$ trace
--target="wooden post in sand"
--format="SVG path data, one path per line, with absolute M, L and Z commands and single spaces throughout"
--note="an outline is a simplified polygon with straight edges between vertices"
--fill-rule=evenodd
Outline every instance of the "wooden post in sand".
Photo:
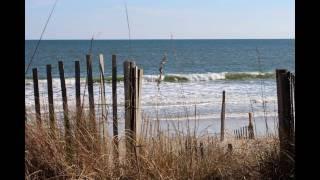
M 245 128 L 245 139 L 248 139 L 248 126 L 243 127 Z
M 76 90 L 75 88 L 76 100 L 76 124 L 78 130 L 80 128 L 81 114 L 81 92 L 80 75 L 80 63 L 79 61 L 75 61 L 75 84 Z
M 64 73 L 64 69 L 63 62 L 61 61 L 58 62 L 59 66 L 59 72 L 61 85 L 62 99 L 63 103 L 64 119 L 66 134 L 66 136 L 69 132 L 70 128 L 70 124 L 68 116 L 68 109 L 67 94 L 65 80 Z
M 123 64 L 124 70 L 124 84 L 125 104 L 125 124 L 126 144 L 126 151 L 127 155 L 132 153 L 133 139 L 133 130 L 134 130 L 133 126 L 134 124 L 133 119 L 132 108 L 133 106 L 132 97 L 133 99 L 132 94 L 133 89 L 132 84 L 132 75 L 133 67 L 135 67 L 135 62 L 127 61 L 126 60 Z
M 294 128 L 293 107 L 292 109 L 293 104 L 292 99 L 293 99 L 290 86 L 292 85 L 290 84 L 291 78 L 291 73 L 286 70 L 282 69 L 277 69 L 276 72 L 277 86 L 278 108 L 279 129 L 280 151 L 280 159 L 283 163 L 288 162 L 290 162 L 288 155 L 294 158 L 294 143 L 295 145 L 294 139 L 295 135 L 294 134 Z
M 131 101 L 130 94 L 130 72 L 131 68 L 130 67 L 131 65 L 129 61 L 125 61 L 123 64 L 124 76 L 124 89 L 125 103 L 124 101 L 125 109 L 125 130 L 130 129 L 130 108 L 129 110 Z
M 221 130 L 220 141 L 223 141 L 224 139 L 225 123 L 225 91 L 223 91 L 222 101 L 221 116 Z
M 140 69 L 140 67 L 137 71 L 137 88 L 137 95 L 136 100 L 137 98 L 136 109 L 136 134 L 137 134 L 139 138 L 138 140 L 142 138 L 143 135 L 142 130 L 142 126 L 141 109 L 141 97 L 143 74 L 143 69 Z
M 112 55 L 112 97 L 113 117 L 113 135 L 115 139 L 115 144 L 117 148 L 118 146 L 118 127 L 117 110 L 117 68 L 116 55 Z
M 32 70 L 33 74 L 33 78 L 34 90 L 35 106 L 36 118 L 38 124 L 40 125 L 42 124 L 41 119 L 40 102 L 39 92 L 38 79 L 38 75 L 37 68 L 33 68 Z
M 91 54 L 87 54 L 86 57 L 87 71 L 88 85 L 89 103 L 89 127 L 90 131 L 96 135 L 97 131 L 96 129 L 95 114 L 94 99 L 93 84 L 92 67 L 92 56 Z
M 235 135 L 236 139 L 240 139 L 238 137 L 238 130 L 236 128 L 235 133 Z
M 116 55 L 112 55 L 112 105 L 113 111 L 113 140 L 114 146 L 113 151 L 115 167 L 116 171 L 115 174 L 119 175 L 120 174 L 118 166 L 119 164 L 119 151 L 118 132 L 118 127 L 117 108 L 117 68 Z
M 241 127 L 242 137 L 244 140 L 245 138 L 245 127 Z
M 131 103 L 131 119 L 132 117 L 131 122 L 132 120 L 131 124 L 132 128 L 131 129 L 134 141 L 135 140 L 137 140 L 136 136 L 137 124 L 137 106 L 138 102 L 137 100 L 138 96 L 137 83 L 138 83 L 137 78 L 138 68 L 137 66 L 133 66 L 131 70 L 131 78 L 132 86 L 131 84 L 132 89 L 131 94 L 132 92 L 131 98 L 132 96 Z
M 63 103 L 64 119 L 65 137 L 66 145 L 67 159 L 69 159 L 69 161 L 72 157 L 72 149 L 71 145 L 72 141 L 71 128 L 68 115 L 68 109 L 67 94 L 65 80 L 64 73 L 64 69 L 63 62 L 61 61 L 58 62 L 59 68 L 59 72 L 61 85 L 62 99 Z
M 99 62 L 100 78 L 101 96 L 101 106 L 102 120 L 103 121 L 99 122 L 99 132 L 101 129 L 101 125 L 102 127 L 102 132 L 103 142 L 105 142 L 105 127 L 104 125 L 106 121 L 107 123 L 107 117 L 106 104 L 105 87 L 105 83 L 104 72 L 105 74 L 104 67 L 104 61 L 103 54 L 99 54 Z
M 141 124 L 140 105 L 141 91 L 142 77 L 143 71 L 136 66 L 134 62 L 129 61 L 125 61 L 123 65 L 124 65 L 124 80 L 125 102 L 125 128 L 126 136 L 127 140 L 126 141 L 127 153 L 137 152 L 136 150 L 132 151 L 136 144 L 135 144 L 138 140 L 141 133 Z
M 49 63 L 47 66 L 46 64 L 47 77 L 47 81 L 48 95 L 49 111 L 50 127 L 51 130 L 54 131 L 56 126 L 54 110 L 53 92 L 52 79 L 51 66 Z
M 202 159 L 204 156 L 204 149 L 203 142 L 200 141 L 200 153 Z
M 252 122 L 252 113 L 251 112 L 247 113 L 249 114 L 249 123 L 248 127 L 249 135 L 249 139 L 254 139 L 254 134 Z
M 76 123 L 75 134 L 76 138 L 81 138 L 79 139 L 81 142 L 85 142 L 84 141 L 82 134 L 83 129 L 85 126 L 85 124 L 83 120 L 82 119 L 82 115 L 81 98 L 81 89 L 80 72 L 80 61 L 75 61 L 75 86 L 76 104 Z M 78 148 L 77 150 L 79 150 Z

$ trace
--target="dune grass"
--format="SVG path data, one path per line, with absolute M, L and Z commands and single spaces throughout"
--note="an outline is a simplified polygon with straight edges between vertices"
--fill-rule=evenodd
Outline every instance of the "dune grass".
M 125 135 L 119 135 L 119 148 L 116 148 L 112 137 L 93 134 L 87 127 L 88 117 L 84 115 L 81 119 L 81 124 L 76 127 L 75 116 L 71 116 L 72 125 L 71 128 L 73 132 L 72 139 L 72 150 L 69 155 L 66 150 L 67 145 L 64 136 L 64 131 L 62 127 L 52 130 L 44 122 L 41 127 L 35 123 L 33 119 L 29 119 L 26 123 L 25 132 L 25 172 L 26 179 L 141 179 L 269 179 L 283 176 L 290 177 L 280 171 L 278 164 L 279 162 L 279 145 L 277 137 L 263 137 L 253 140 L 236 140 L 230 135 L 226 137 L 225 141 L 220 142 L 219 138 L 208 134 L 196 135 L 193 133 L 180 133 L 177 129 L 175 132 L 169 133 L 164 130 L 158 131 L 144 128 L 155 122 L 144 120 L 143 128 L 142 132 L 143 136 L 139 136 L 138 141 L 133 148 L 132 154 L 126 154 L 125 147 Z M 228 149 L 228 144 L 232 144 L 232 150 Z M 120 154 L 118 159 L 116 154 Z M 153 128 L 157 125 L 153 124 Z

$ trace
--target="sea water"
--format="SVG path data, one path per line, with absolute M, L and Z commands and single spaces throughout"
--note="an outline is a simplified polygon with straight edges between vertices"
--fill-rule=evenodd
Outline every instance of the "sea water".
M 45 40 L 41 41 L 37 52 L 26 75 L 25 84 L 25 100 L 27 109 L 34 112 L 34 97 L 33 93 L 32 68 L 37 67 L 39 72 L 40 103 L 44 105 L 41 110 L 46 111 L 47 101 L 46 64 L 52 64 L 53 86 L 55 107 L 58 114 L 62 111 L 61 93 L 58 66 L 58 61 L 63 61 L 65 74 L 69 107 L 74 107 L 75 101 L 74 61 L 79 60 L 81 65 L 81 93 L 84 97 L 84 107 L 88 106 L 87 90 L 85 93 L 86 60 L 85 55 L 91 50 L 93 57 L 93 75 L 96 80 L 99 76 L 98 55 L 103 53 L 105 62 L 105 77 L 111 77 L 111 55 L 116 53 L 118 76 L 123 76 L 123 61 L 128 60 L 134 60 L 138 66 L 144 70 L 141 101 L 143 118 L 161 122 L 161 127 L 166 129 L 167 123 L 171 125 L 188 121 L 193 128 L 198 121 L 198 132 L 216 133 L 220 131 L 220 119 L 221 113 L 222 91 L 226 91 L 226 129 L 230 132 L 240 127 L 248 125 L 248 111 L 253 113 L 254 126 L 258 134 L 264 134 L 267 126 L 270 133 L 277 132 L 277 103 L 275 75 L 275 69 L 287 69 L 293 73 L 295 69 L 295 53 L 294 40 L 290 39 L 255 39 L 253 40 L 124 40 L 94 40 L 91 45 L 91 40 Z M 118 114 L 120 126 L 123 126 L 124 93 L 123 82 L 118 82 Z M 112 110 L 112 92 L 111 83 L 106 83 L 106 88 L 108 120 L 111 128 Z M 37 41 L 31 40 L 25 40 L 25 62 L 27 66 L 34 51 Z M 163 69 L 162 82 L 158 84 L 160 62 L 163 58 L 167 59 Z M 95 103 L 99 104 L 99 83 L 94 83 Z

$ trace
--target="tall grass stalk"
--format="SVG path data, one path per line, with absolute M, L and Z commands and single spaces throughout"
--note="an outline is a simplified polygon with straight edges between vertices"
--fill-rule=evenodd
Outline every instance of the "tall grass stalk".
M 264 114 L 264 118 L 266 127 L 266 132 L 267 136 L 269 133 L 269 129 L 267 119 L 267 104 L 266 106 L 267 100 L 266 102 L 264 93 L 265 89 L 265 86 L 263 78 L 260 78 L 260 84 L 261 94 L 262 106 Z M 262 73 L 261 57 L 260 52 L 257 47 L 256 49 L 257 57 L 259 72 Z

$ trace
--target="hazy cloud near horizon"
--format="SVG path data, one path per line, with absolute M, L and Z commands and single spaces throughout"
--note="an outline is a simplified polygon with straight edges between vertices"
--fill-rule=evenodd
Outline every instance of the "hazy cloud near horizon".
M 128 12 L 132 39 L 169 39 L 171 34 L 176 38 L 286 38 L 295 38 L 295 22 L 294 1 L 288 0 L 265 0 L 261 1 L 239 0 L 205 0 L 199 1 L 183 0 L 177 0 L 173 1 L 165 0 L 155 2 L 144 0 L 138 0 L 134 1 L 127 1 Z M 100 0 L 59 0 L 54 13 L 48 25 L 45 33 L 43 39 L 90 39 L 94 33 L 97 39 L 128 39 L 128 33 L 124 3 L 124 1 L 112 0 L 98 1 Z M 41 32 L 48 17 L 55 0 L 28 0 L 26 3 L 26 11 L 25 18 L 26 22 L 25 31 L 25 35 L 26 39 L 39 39 Z

